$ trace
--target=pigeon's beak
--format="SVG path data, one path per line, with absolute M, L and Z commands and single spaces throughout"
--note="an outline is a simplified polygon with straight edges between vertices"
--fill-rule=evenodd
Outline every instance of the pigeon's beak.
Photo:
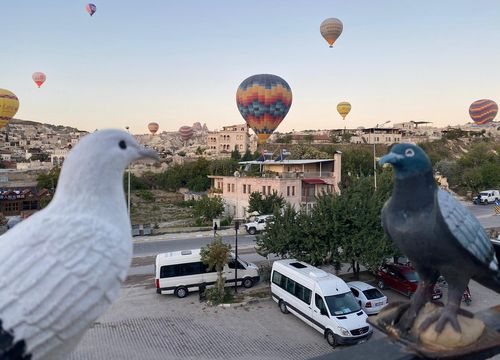
M 383 165 L 387 163 L 394 164 L 398 162 L 402 159 L 404 158 L 404 156 L 394 153 L 390 152 L 384 156 L 379 160 L 379 164 L 382 165 Z
M 141 147 L 143 148 L 140 148 L 138 152 L 139 152 L 140 158 L 147 158 L 152 159 L 158 161 L 160 160 L 159 156 L 156 151 L 147 148 Z

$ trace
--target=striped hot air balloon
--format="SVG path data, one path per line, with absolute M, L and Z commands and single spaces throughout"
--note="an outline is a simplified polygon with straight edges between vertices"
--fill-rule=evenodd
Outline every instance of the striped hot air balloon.
M 179 130 L 179 132 L 180 136 L 183 141 L 188 141 L 193 135 L 193 128 L 189 126 L 182 126 Z
M 238 109 L 250 128 L 252 128 L 257 135 L 259 144 L 263 143 L 268 139 L 284 118 L 289 111 L 292 101 L 292 92 L 290 87 L 286 81 L 279 76 L 268 74 L 261 74 L 251 76 L 246 79 L 239 85 L 236 95 L 236 100 Z
M 497 114 L 498 110 L 498 106 L 496 102 L 492 100 L 486 99 L 482 99 L 473 102 L 469 108 L 469 112 L 470 116 L 475 123 L 479 125 L 486 124 L 493 121 Z
M 339 102 L 337 106 L 337 110 L 344 120 L 345 120 L 346 115 L 347 116 L 351 109 L 351 104 L 348 102 Z
M 0 129 L 6 126 L 9 121 L 14 117 L 17 112 L 19 108 L 19 101 L 16 95 L 9 91 L 4 89 L 0 89 Z
M 155 122 L 152 122 L 148 124 L 148 129 L 151 133 L 152 135 L 156 134 L 156 133 L 159 129 L 159 124 Z
M 46 76 L 44 73 L 40 72 L 36 72 L 32 74 L 32 78 L 35 83 L 37 84 L 38 88 L 40 88 L 46 80 Z
M 334 43 L 341 34 L 343 30 L 343 23 L 339 19 L 335 18 L 328 18 L 321 23 L 320 28 L 320 32 L 327 42 L 330 48 L 333 47 Z
M 93 16 L 97 9 L 96 5 L 91 3 L 88 3 L 86 6 L 86 10 L 90 16 Z

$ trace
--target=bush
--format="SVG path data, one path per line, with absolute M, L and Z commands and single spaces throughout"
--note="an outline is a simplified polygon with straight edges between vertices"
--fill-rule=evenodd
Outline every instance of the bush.
M 229 217 L 222 219 L 220 223 L 221 226 L 230 226 L 232 223 L 232 219 L 233 221 L 232 217 L 229 216 Z
M 154 200 L 154 195 L 151 191 L 147 190 L 140 190 L 137 192 L 137 196 L 138 196 L 144 200 L 148 202 L 153 202 Z
M 206 289 L 204 293 L 204 296 L 208 302 L 209 300 L 213 306 L 218 305 L 222 303 L 232 303 L 234 300 L 234 296 L 233 291 L 230 290 L 233 288 L 226 288 L 225 287 L 224 292 L 221 296 L 221 294 L 216 287 L 211 287 L 213 288 Z

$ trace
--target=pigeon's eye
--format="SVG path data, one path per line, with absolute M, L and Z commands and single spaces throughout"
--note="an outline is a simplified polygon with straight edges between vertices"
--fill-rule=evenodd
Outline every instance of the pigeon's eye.
M 408 157 L 413 157 L 415 154 L 413 149 L 406 149 L 405 152 L 405 156 Z
M 119 143 L 119 147 L 122 149 L 126 149 L 127 147 L 126 142 L 123 140 L 122 139 Z

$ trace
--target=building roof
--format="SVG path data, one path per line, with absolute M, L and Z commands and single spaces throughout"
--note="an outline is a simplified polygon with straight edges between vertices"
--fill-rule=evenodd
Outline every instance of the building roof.
M 244 165 L 248 164 L 255 165 L 270 165 L 274 164 L 291 165 L 296 165 L 311 164 L 329 162 L 334 161 L 334 159 L 304 159 L 302 160 L 286 160 L 276 161 L 272 160 L 258 161 L 247 161 L 239 162 L 240 165 Z

